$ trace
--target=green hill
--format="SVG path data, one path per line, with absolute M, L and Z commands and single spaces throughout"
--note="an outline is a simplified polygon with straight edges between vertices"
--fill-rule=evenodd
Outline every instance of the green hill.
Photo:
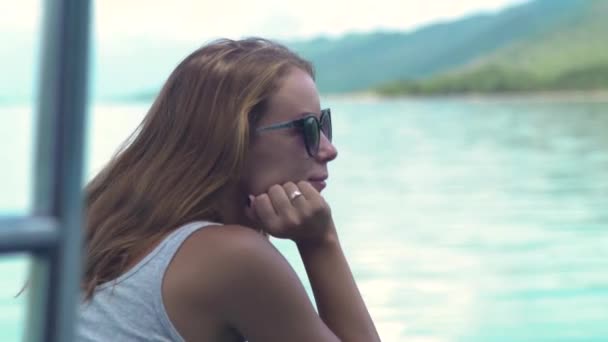
M 511 7 L 495 13 L 483 13 L 452 21 L 429 25 L 410 32 L 383 32 L 348 34 L 337 38 L 320 38 L 303 41 L 288 41 L 284 43 L 312 61 L 317 69 L 317 85 L 323 93 L 345 93 L 374 90 L 389 95 L 408 93 L 426 94 L 464 92 L 520 91 L 554 89 L 589 89 L 606 88 L 608 51 L 605 37 L 607 32 L 608 0 L 535 0 Z M 179 60 L 199 46 L 199 42 L 182 42 L 151 37 L 143 38 L 117 37 L 109 42 L 97 41 L 93 47 L 91 69 L 93 98 L 116 101 L 149 100 L 154 97 L 163 82 Z M 10 103 L 32 99 L 38 52 L 35 34 L 19 32 L 0 32 L 0 54 L 3 58 L 0 69 L 4 82 L 0 83 L 0 103 Z
M 579 3 L 576 11 L 570 11 L 561 17 L 550 27 L 538 31 L 523 39 L 516 40 L 489 54 L 475 59 L 461 68 L 421 80 L 411 79 L 388 83 L 376 88 L 379 93 L 386 95 L 413 94 L 442 94 L 476 92 L 483 93 L 515 91 L 580 90 L 608 89 L 608 47 L 606 35 L 608 31 L 608 1 L 600 0 L 588 0 L 583 3 Z M 537 1 L 538 5 L 551 6 L 551 1 Z
M 325 92 L 348 92 L 368 89 L 374 86 L 401 79 L 416 80 L 428 78 L 467 65 L 473 61 L 483 58 L 505 47 L 545 31 L 551 31 L 570 18 L 577 15 L 583 7 L 584 0 L 543 0 L 526 3 L 509 8 L 494 14 L 481 14 L 454 21 L 430 25 L 412 32 L 389 32 L 365 34 L 352 34 L 336 39 L 321 38 L 303 42 L 286 42 L 289 46 L 313 61 L 318 71 L 318 87 Z

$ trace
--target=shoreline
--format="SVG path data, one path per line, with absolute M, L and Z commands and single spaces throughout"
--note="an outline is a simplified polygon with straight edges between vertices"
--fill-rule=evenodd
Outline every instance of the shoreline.
M 595 103 L 608 103 L 608 89 L 602 90 L 585 91 L 579 90 L 557 91 L 521 92 L 485 93 L 435 94 L 437 95 L 412 95 L 386 96 L 378 94 L 372 91 L 367 91 L 344 93 L 333 93 L 321 94 L 321 97 L 330 100 L 342 100 L 362 102 L 397 101 L 448 101 L 452 100 L 474 102 L 494 102 L 517 103 L 576 103 L 580 102 Z M 115 104 L 150 104 L 154 99 L 145 100 L 140 98 L 135 99 L 89 99 L 88 106 Z M 12 108 L 31 107 L 35 106 L 35 102 L 31 101 L 7 101 L 5 102 L 0 102 L 0 107 L 5 108 Z
M 413 95 L 385 96 L 370 91 L 335 94 L 330 94 L 323 96 L 329 99 L 346 100 L 379 101 L 406 100 L 411 100 L 415 101 L 422 100 L 463 100 L 477 102 L 577 102 L 608 102 L 608 89 L 602 90 L 585 91 L 579 90 L 555 91 L 523 92 L 481 93 L 444 94 L 430 95 Z

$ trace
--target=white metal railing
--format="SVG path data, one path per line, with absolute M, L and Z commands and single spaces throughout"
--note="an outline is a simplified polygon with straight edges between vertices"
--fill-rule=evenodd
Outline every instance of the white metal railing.
M 82 185 L 84 135 L 87 101 L 87 84 L 90 24 L 90 0 L 46 0 L 44 4 L 40 60 L 41 67 L 38 88 L 36 110 L 37 117 L 34 186 L 34 199 L 33 212 L 27 217 L 0 217 L 0 253 L 19 252 L 28 252 L 33 256 L 28 291 L 28 306 L 25 333 L 26 341 L 70 342 L 74 340 L 74 326 L 79 295 L 79 285 L 81 273 Z

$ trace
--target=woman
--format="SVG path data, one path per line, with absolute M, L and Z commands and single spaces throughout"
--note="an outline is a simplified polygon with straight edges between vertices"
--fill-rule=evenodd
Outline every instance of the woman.
M 329 207 L 320 194 L 328 176 L 327 163 L 336 158 L 337 152 L 331 141 L 331 119 L 329 109 L 321 110 L 311 65 L 281 45 L 263 39 L 218 40 L 192 53 L 173 71 L 138 130 L 118 154 L 87 186 L 86 257 L 78 336 L 81 341 L 374 341 L 379 338 L 344 257 Z M 318 309 L 317 315 L 296 273 L 268 239 L 266 234 L 295 241 L 309 277 Z

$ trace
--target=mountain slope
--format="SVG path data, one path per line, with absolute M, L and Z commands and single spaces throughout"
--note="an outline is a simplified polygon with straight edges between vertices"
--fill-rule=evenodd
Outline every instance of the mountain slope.
M 396 79 L 421 79 L 465 65 L 508 45 L 544 31 L 550 31 L 564 20 L 580 12 L 582 0 L 547 0 L 528 3 L 510 8 L 496 14 L 478 15 L 451 22 L 431 25 L 409 33 L 396 33 L 351 34 L 339 39 L 318 39 L 306 42 L 287 44 L 291 47 L 313 61 L 318 71 L 318 81 L 320 89 L 327 92 L 346 92 L 364 89 Z
M 381 32 L 346 35 L 335 39 L 321 38 L 304 41 L 288 41 L 284 43 L 312 61 L 316 66 L 318 87 L 324 93 L 337 93 L 367 90 L 382 85 L 382 90 L 390 93 L 464 91 L 450 88 L 469 87 L 480 79 L 486 88 L 535 89 L 547 79 L 560 78 L 561 82 L 586 85 L 591 76 L 604 75 L 603 38 L 607 30 L 601 17 L 606 15 L 606 0 L 536 0 L 506 9 L 494 14 L 480 14 L 453 21 L 430 25 L 411 32 Z M 92 51 L 91 76 L 93 97 L 98 100 L 119 100 L 148 99 L 154 96 L 170 72 L 182 58 L 202 44 L 159 40 L 155 37 L 141 38 L 117 37 L 110 42 L 97 42 Z M 4 81 L 0 86 L 0 102 L 9 102 L 18 99 L 30 99 L 37 70 L 37 55 L 36 36 L 0 32 L 0 38 L 5 44 L 0 45 L 1 64 L 0 69 Z M 595 5 L 597 13 L 590 21 L 589 3 Z M 600 84 L 604 78 L 596 77 Z
M 522 40 L 515 41 L 492 53 L 477 59 L 457 70 L 423 80 L 409 80 L 389 83 L 379 87 L 380 92 L 387 95 L 406 93 L 430 94 L 435 93 L 484 92 L 553 90 L 571 90 L 608 89 L 608 45 L 605 40 L 608 29 L 608 23 L 605 19 L 608 14 L 608 2 L 601 0 L 589 0 L 580 4 L 577 11 L 568 13 L 549 30 L 543 30 Z M 538 2 L 550 4 L 548 0 Z

